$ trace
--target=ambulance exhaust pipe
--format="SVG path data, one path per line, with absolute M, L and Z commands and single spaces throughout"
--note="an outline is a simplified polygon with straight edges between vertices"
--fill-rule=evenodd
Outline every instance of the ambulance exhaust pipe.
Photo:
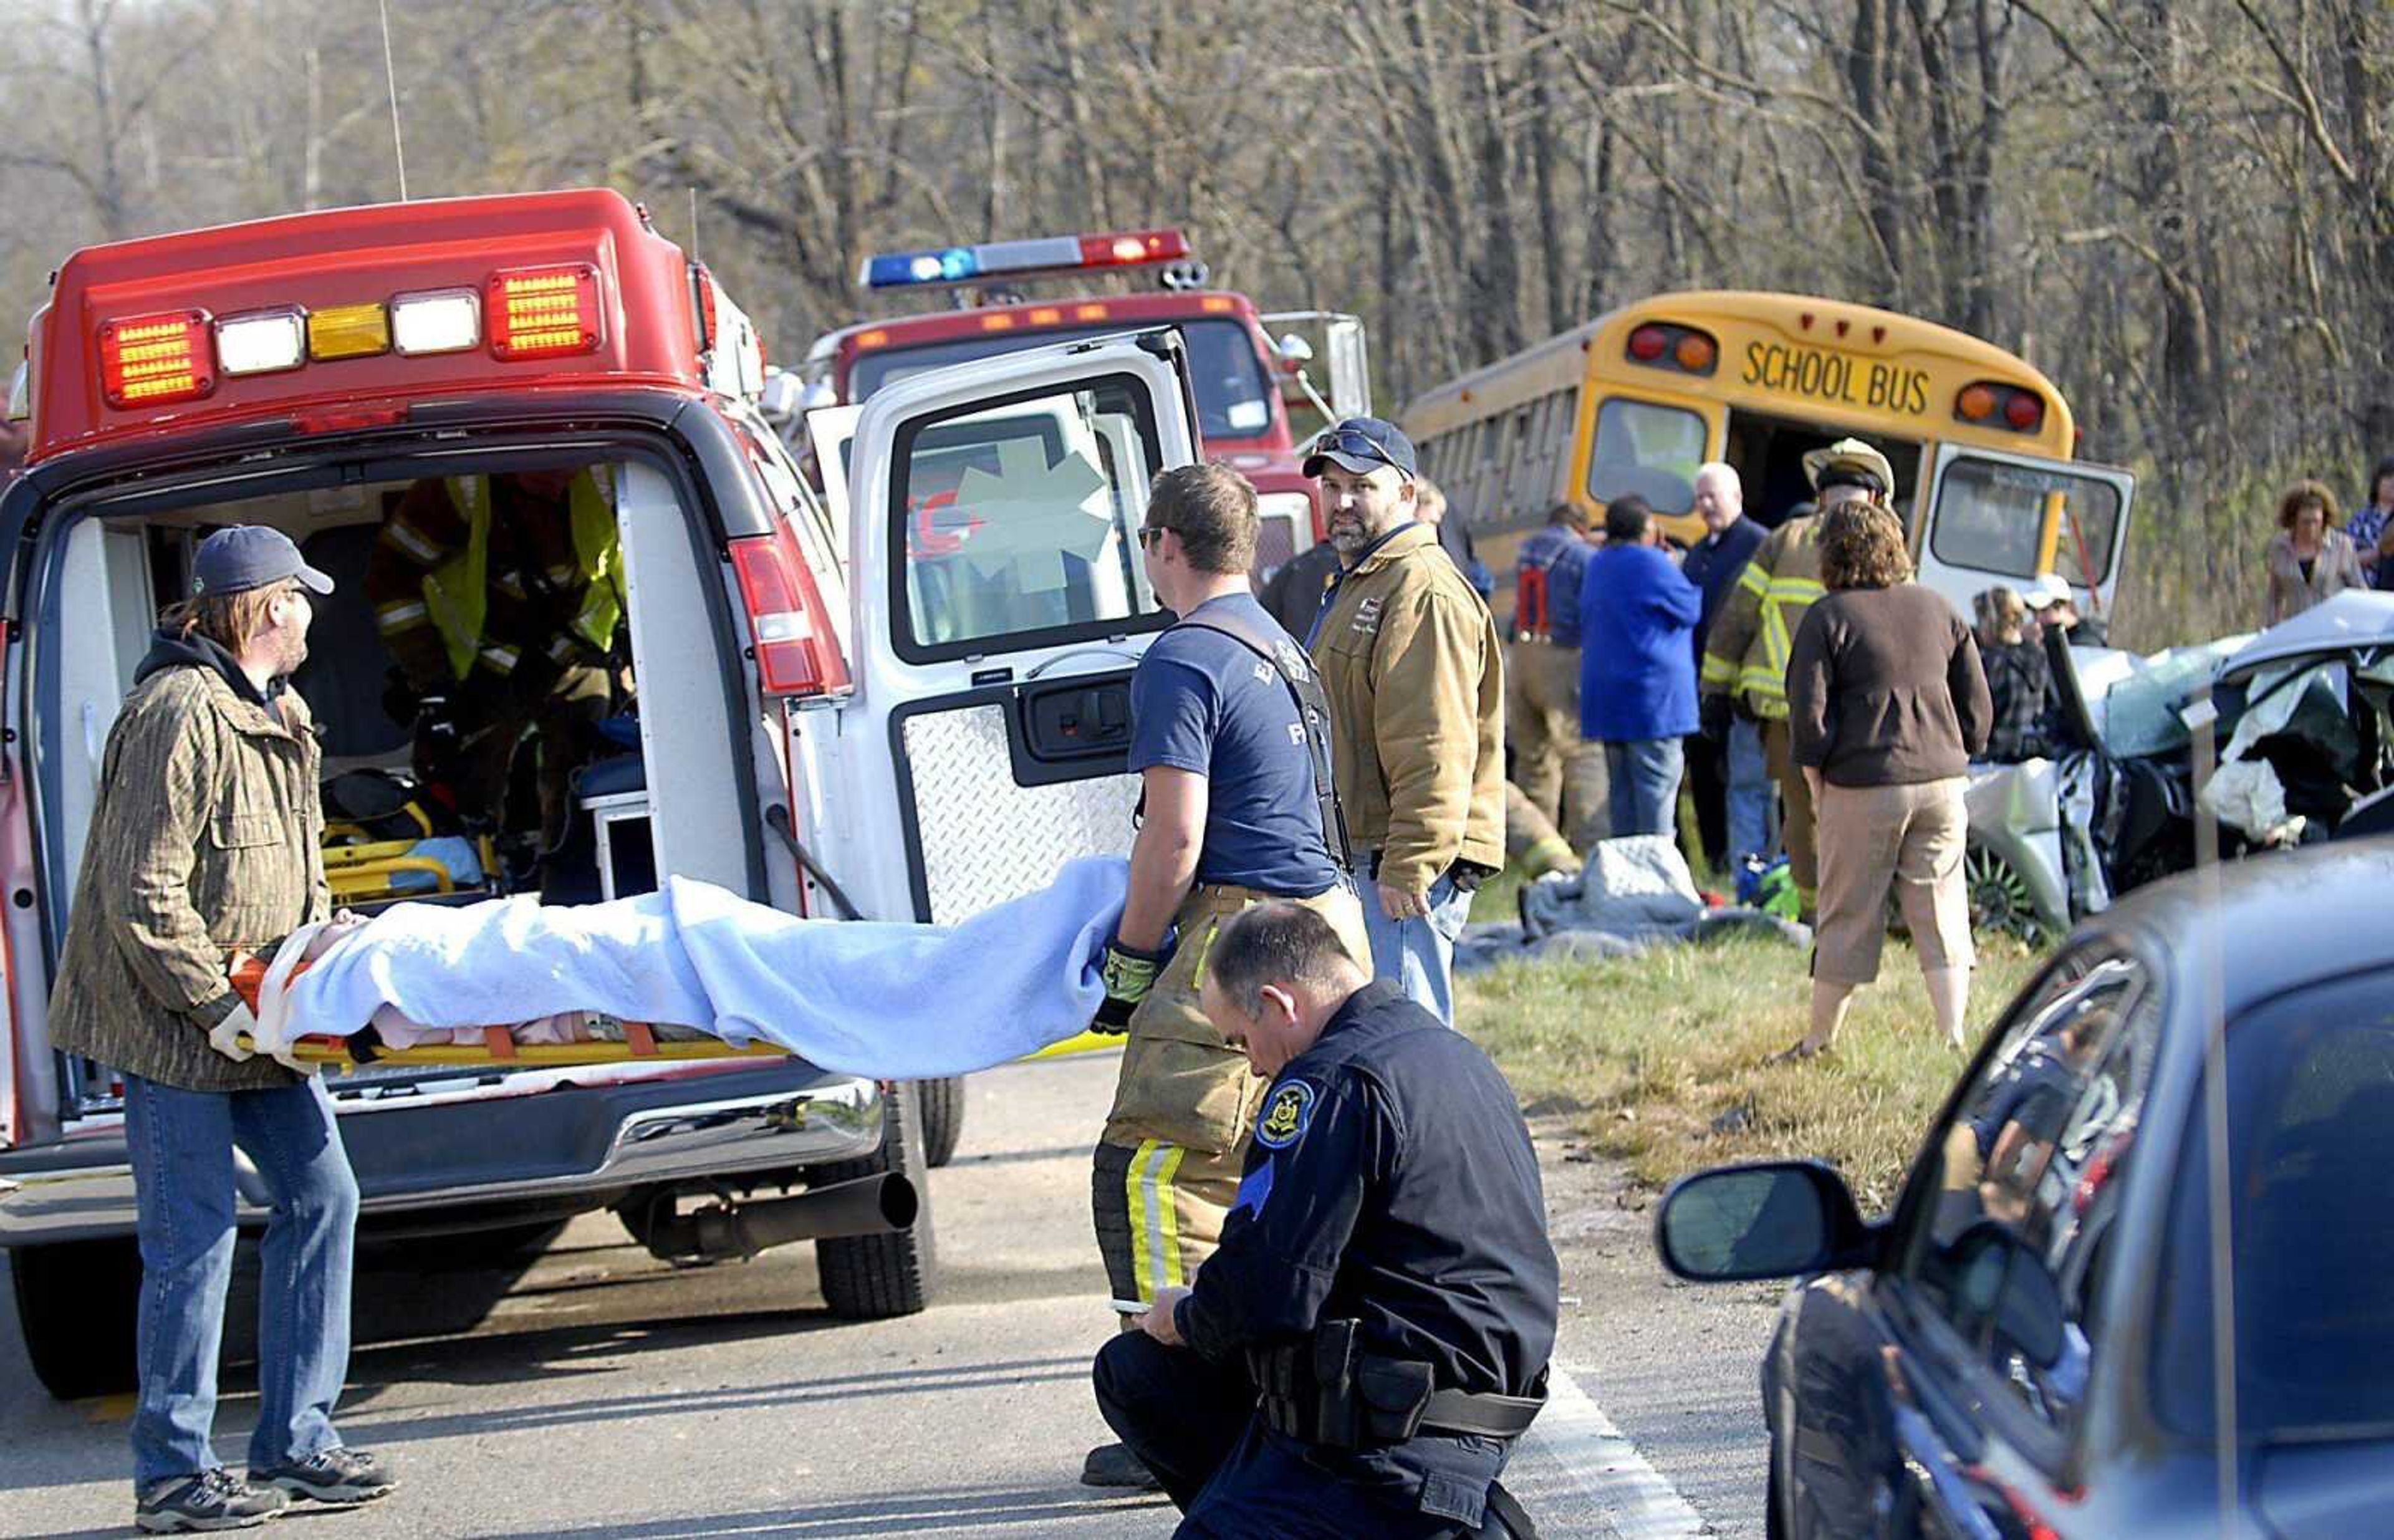
M 824 1186 L 796 1195 L 764 1201 L 713 1204 L 685 1216 L 672 1212 L 670 1193 L 659 1196 L 643 1229 L 642 1241 L 652 1255 L 668 1261 L 703 1262 L 751 1258 L 768 1249 L 800 1241 L 869 1236 L 904 1231 L 914 1223 L 921 1203 L 914 1185 L 901 1174 L 885 1173 Z

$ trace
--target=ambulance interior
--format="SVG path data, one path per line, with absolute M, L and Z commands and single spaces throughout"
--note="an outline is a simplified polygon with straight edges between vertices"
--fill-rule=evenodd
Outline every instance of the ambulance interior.
M 722 709 L 718 651 L 687 643 L 713 623 L 683 517 L 666 478 L 631 464 L 538 469 L 553 481 L 586 470 L 618 513 L 622 557 L 634 558 L 645 528 L 671 537 L 651 539 L 640 618 L 621 602 L 599 609 L 612 643 L 585 648 L 574 662 L 585 704 L 571 721 L 511 698 L 485 662 L 451 682 L 412 683 L 396 665 L 376 609 L 403 610 L 421 584 L 416 567 L 391 568 L 387 531 L 411 487 L 456 484 L 427 477 L 362 481 L 121 515 L 102 507 L 65 527 L 48 613 L 72 617 L 55 636 L 55 694 L 45 705 L 65 728 L 41 733 L 58 759 L 44 789 L 58 815 L 46 820 L 46 854 L 70 884 L 78 871 L 110 728 L 167 605 L 187 590 L 193 551 L 209 531 L 234 523 L 268 524 L 288 533 L 335 588 L 314 602 L 308 659 L 291 681 L 312 710 L 324 757 L 325 861 L 336 904 L 362 910 L 405 898 L 461 901 L 533 891 L 551 902 L 593 902 L 652 889 L 658 870 L 649 772 L 638 720 L 646 673 L 637 656 L 643 635 L 678 635 L 665 667 L 676 701 L 694 696 L 701 718 Z M 544 770 L 565 797 L 543 817 Z M 703 799 L 690 797 L 685 818 L 707 818 Z M 502 651 L 493 618 L 487 651 Z

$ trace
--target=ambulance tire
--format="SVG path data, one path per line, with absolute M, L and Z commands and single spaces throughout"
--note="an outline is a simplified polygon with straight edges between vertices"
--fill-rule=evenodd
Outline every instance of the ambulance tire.
M 940 1168 L 950 1165 L 958 1145 L 965 1115 L 965 1076 L 956 1076 L 919 1082 L 924 1121 L 925 1148 L 929 1167 Z
M 130 1391 L 137 1386 L 136 1333 L 142 1269 L 136 1242 L 129 1237 L 19 1247 L 7 1254 L 23 1342 L 35 1375 L 51 1395 L 63 1402 Z
M 919 1083 L 901 1083 L 886 1095 L 883 1141 L 879 1150 L 862 1159 L 810 1169 L 807 1176 L 812 1185 L 825 1185 L 889 1172 L 903 1176 L 915 1185 L 920 1200 L 916 1221 L 907 1231 L 884 1235 L 822 1239 L 815 1243 L 820 1281 L 826 1303 L 834 1316 L 853 1320 L 875 1320 L 918 1313 L 927 1308 L 936 1285 L 937 1263 Z

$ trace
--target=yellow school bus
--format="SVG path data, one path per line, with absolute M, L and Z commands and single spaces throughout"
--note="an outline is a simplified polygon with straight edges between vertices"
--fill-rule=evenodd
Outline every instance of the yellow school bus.
M 1852 434 L 1885 452 L 1897 476 L 1896 505 L 1905 512 L 1921 576 L 1967 613 L 1972 595 L 1997 583 L 2019 586 L 2041 573 L 2057 573 L 2075 588 L 2083 613 L 2109 615 L 2135 483 L 2125 472 L 2076 460 L 2072 411 L 2050 380 L 2016 355 L 1942 325 L 1864 306 L 1771 292 L 1686 292 L 1645 298 L 1428 391 L 1405 406 L 1401 419 L 1430 475 L 1471 529 L 1483 557 L 1506 586 L 1518 540 L 1566 498 L 1600 518 L 1609 500 L 1634 492 L 1647 498 L 1673 539 L 1690 545 L 1705 533 L 1692 511 L 1694 474 L 1703 463 L 1724 460 L 1741 474 L 1748 515 L 1773 525 L 1810 494 L 1800 466 L 1805 451 Z

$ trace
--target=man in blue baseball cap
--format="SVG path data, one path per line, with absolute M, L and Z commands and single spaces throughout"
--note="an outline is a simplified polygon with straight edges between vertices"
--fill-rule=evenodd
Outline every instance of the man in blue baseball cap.
M 51 1045 L 120 1072 L 143 1276 L 138 1337 L 138 1398 L 131 1420 L 138 1527 L 153 1533 L 245 1527 L 296 1498 L 347 1505 L 386 1495 L 393 1481 L 375 1457 L 344 1448 L 331 1422 L 348 1360 L 357 1187 L 322 1085 L 251 1053 L 243 1033 L 255 1020 L 228 981 L 236 953 L 270 956 L 283 936 L 331 913 L 321 853 L 320 753 L 307 704 L 285 682 L 307 655 L 311 599 L 334 587 L 278 530 L 245 525 L 216 531 L 195 551 L 186 598 L 168 610 L 111 731 L 49 1016 Z M 235 1242 L 237 1150 L 268 1199 L 256 1416 L 244 1480 L 218 1465 L 211 1440 L 218 1351 Z
M 1503 678 L 1501 643 L 1487 608 L 1440 546 L 1436 531 L 1416 520 L 1421 484 L 1414 446 L 1401 428 L 1380 418 L 1356 417 L 1336 423 L 1318 439 L 1302 467 L 1320 482 L 1329 537 L 1343 562 L 1306 638 L 1332 705 L 1335 773 L 1354 849 L 1375 972 L 1452 1025 L 1451 957 L 1475 888 L 1504 863 Z

